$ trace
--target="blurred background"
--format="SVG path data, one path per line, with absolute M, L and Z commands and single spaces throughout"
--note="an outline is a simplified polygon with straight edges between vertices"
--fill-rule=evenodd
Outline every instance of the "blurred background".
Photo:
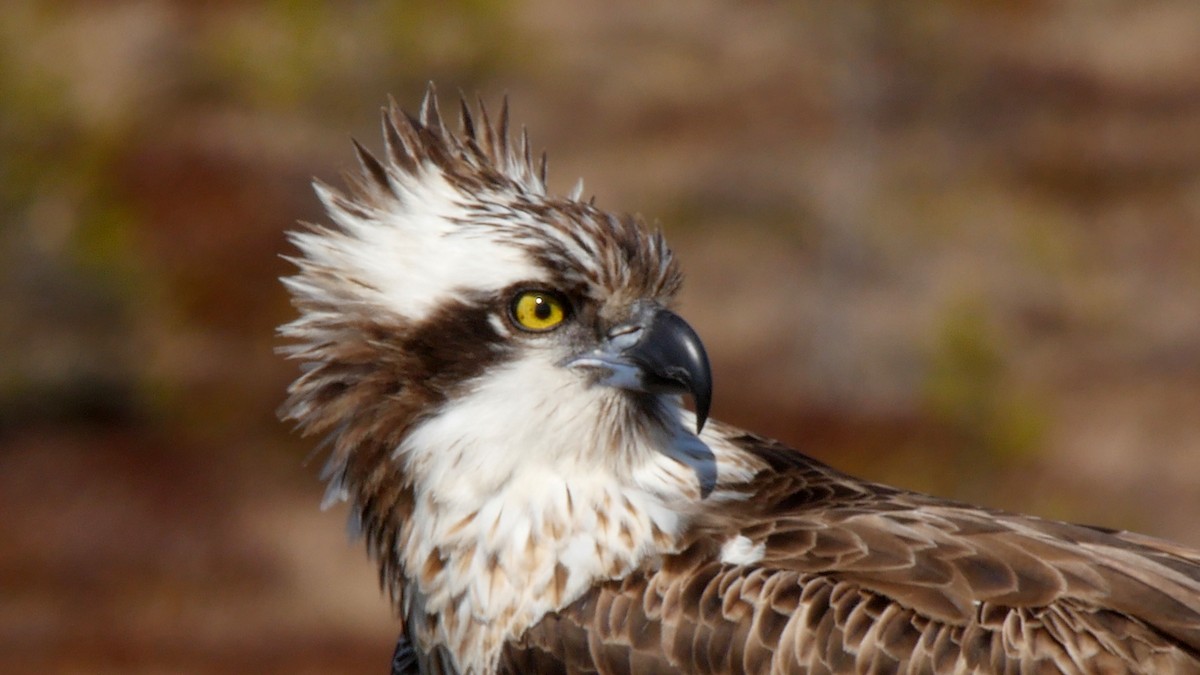
M 496 105 L 506 92 L 537 147 L 549 150 L 552 192 L 566 193 L 581 175 L 604 208 L 641 213 L 665 228 L 690 276 L 681 309 L 706 339 L 716 372 L 715 416 L 780 438 L 844 470 L 913 489 L 1051 517 L 1135 529 L 1200 546 L 1200 3 L 1190 0 L 971 0 L 822 2 L 463 0 L 452 2 L 38 2 L 11 0 L 0 7 L 0 671 L 51 673 L 385 672 L 396 627 L 360 544 L 346 539 L 344 508 L 320 512 L 319 460 L 273 414 L 297 368 L 275 356 L 275 327 L 293 316 L 278 277 L 289 272 L 284 231 L 321 215 L 308 182 L 354 168 L 350 137 L 378 149 L 378 116 L 389 94 L 412 111 L 428 80 L 436 81 L 448 110 L 460 90 Z

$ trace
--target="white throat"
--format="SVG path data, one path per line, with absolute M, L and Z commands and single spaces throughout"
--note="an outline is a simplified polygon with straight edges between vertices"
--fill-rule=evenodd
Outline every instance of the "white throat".
M 486 673 L 495 662 L 504 641 L 578 598 L 597 580 L 620 578 L 655 557 L 673 551 L 702 492 L 695 467 L 655 449 L 686 446 L 688 454 L 703 446 L 678 423 L 671 428 L 627 429 L 618 437 L 598 437 L 598 431 L 624 427 L 611 419 L 621 402 L 620 393 L 605 387 L 588 387 L 580 378 L 543 359 L 521 359 L 492 373 L 450 407 L 413 430 L 397 453 L 414 482 L 414 511 L 399 544 L 406 578 L 404 601 L 411 636 L 422 650 L 442 644 L 459 658 L 462 672 Z

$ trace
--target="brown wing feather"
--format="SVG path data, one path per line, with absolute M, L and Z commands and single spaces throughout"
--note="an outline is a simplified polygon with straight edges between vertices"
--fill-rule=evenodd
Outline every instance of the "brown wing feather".
M 750 499 L 723 505 L 697 527 L 693 543 L 680 554 L 664 558 L 661 567 L 602 585 L 506 647 L 502 664 L 505 672 L 633 673 L 950 672 L 1167 672 L 1200 673 L 1200 553 L 1153 538 L 990 511 L 854 480 L 783 446 L 745 435 L 739 443 L 768 467 L 749 485 Z M 719 544 L 737 533 L 765 546 L 762 561 L 748 567 L 720 563 Z

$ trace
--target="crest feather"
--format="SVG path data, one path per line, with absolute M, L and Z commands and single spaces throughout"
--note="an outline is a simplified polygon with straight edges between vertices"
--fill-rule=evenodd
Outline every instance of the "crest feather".
M 362 172 L 360 176 L 349 176 L 347 182 L 357 195 L 375 200 L 385 193 L 403 199 L 390 170 L 418 178 L 425 167 L 432 165 L 448 179 L 464 188 L 476 188 L 481 181 L 486 184 L 511 183 L 507 187 L 541 196 L 546 194 L 547 162 L 545 154 L 535 163 L 527 132 L 523 128 L 516 152 L 509 136 L 509 105 L 506 97 L 502 103 L 498 121 L 494 124 L 481 98 L 476 103 L 478 113 L 473 113 L 465 96 L 459 96 L 459 134 L 452 133 L 446 127 L 434 87 L 429 85 L 417 115 L 408 114 L 391 97 L 382 114 L 382 134 L 384 138 L 386 163 L 379 160 L 355 140 L 355 146 Z

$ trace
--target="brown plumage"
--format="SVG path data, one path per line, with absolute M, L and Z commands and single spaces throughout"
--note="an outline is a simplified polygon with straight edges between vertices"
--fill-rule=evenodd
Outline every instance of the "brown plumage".
M 699 338 L 669 309 L 680 275 L 664 241 L 635 218 L 607 214 L 588 202 L 546 195 L 543 163 L 533 162 L 526 138 L 515 148 L 509 143 L 507 107 L 495 124 L 462 108 L 462 134 L 447 131 L 431 94 L 415 119 L 390 108 L 384 115 L 385 161 L 359 148 L 361 167 L 348 197 L 319 186 L 336 227 L 313 226 L 296 236 L 298 274 L 286 281 L 302 316 L 282 329 L 290 357 L 306 362 L 283 412 L 305 432 L 328 437 L 330 498 L 346 498 L 405 625 L 392 668 L 397 672 L 454 673 L 1200 673 L 1200 552 L 1152 538 L 988 510 L 854 479 L 782 445 L 706 419 L 710 379 Z M 694 396 L 698 417 L 680 408 L 680 393 Z
M 1195 551 L 1146 537 L 998 512 L 871 484 L 839 474 L 791 449 L 757 437 L 741 435 L 737 443 L 763 460 L 767 468 L 745 488 L 753 497 L 697 526 L 685 551 L 665 559 L 660 569 L 605 583 L 506 647 L 506 672 L 707 673 L 838 672 L 1155 673 L 1200 672 L 1200 558 Z M 714 545 L 733 532 L 766 546 L 760 561 L 751 565 L 720 564 Z

